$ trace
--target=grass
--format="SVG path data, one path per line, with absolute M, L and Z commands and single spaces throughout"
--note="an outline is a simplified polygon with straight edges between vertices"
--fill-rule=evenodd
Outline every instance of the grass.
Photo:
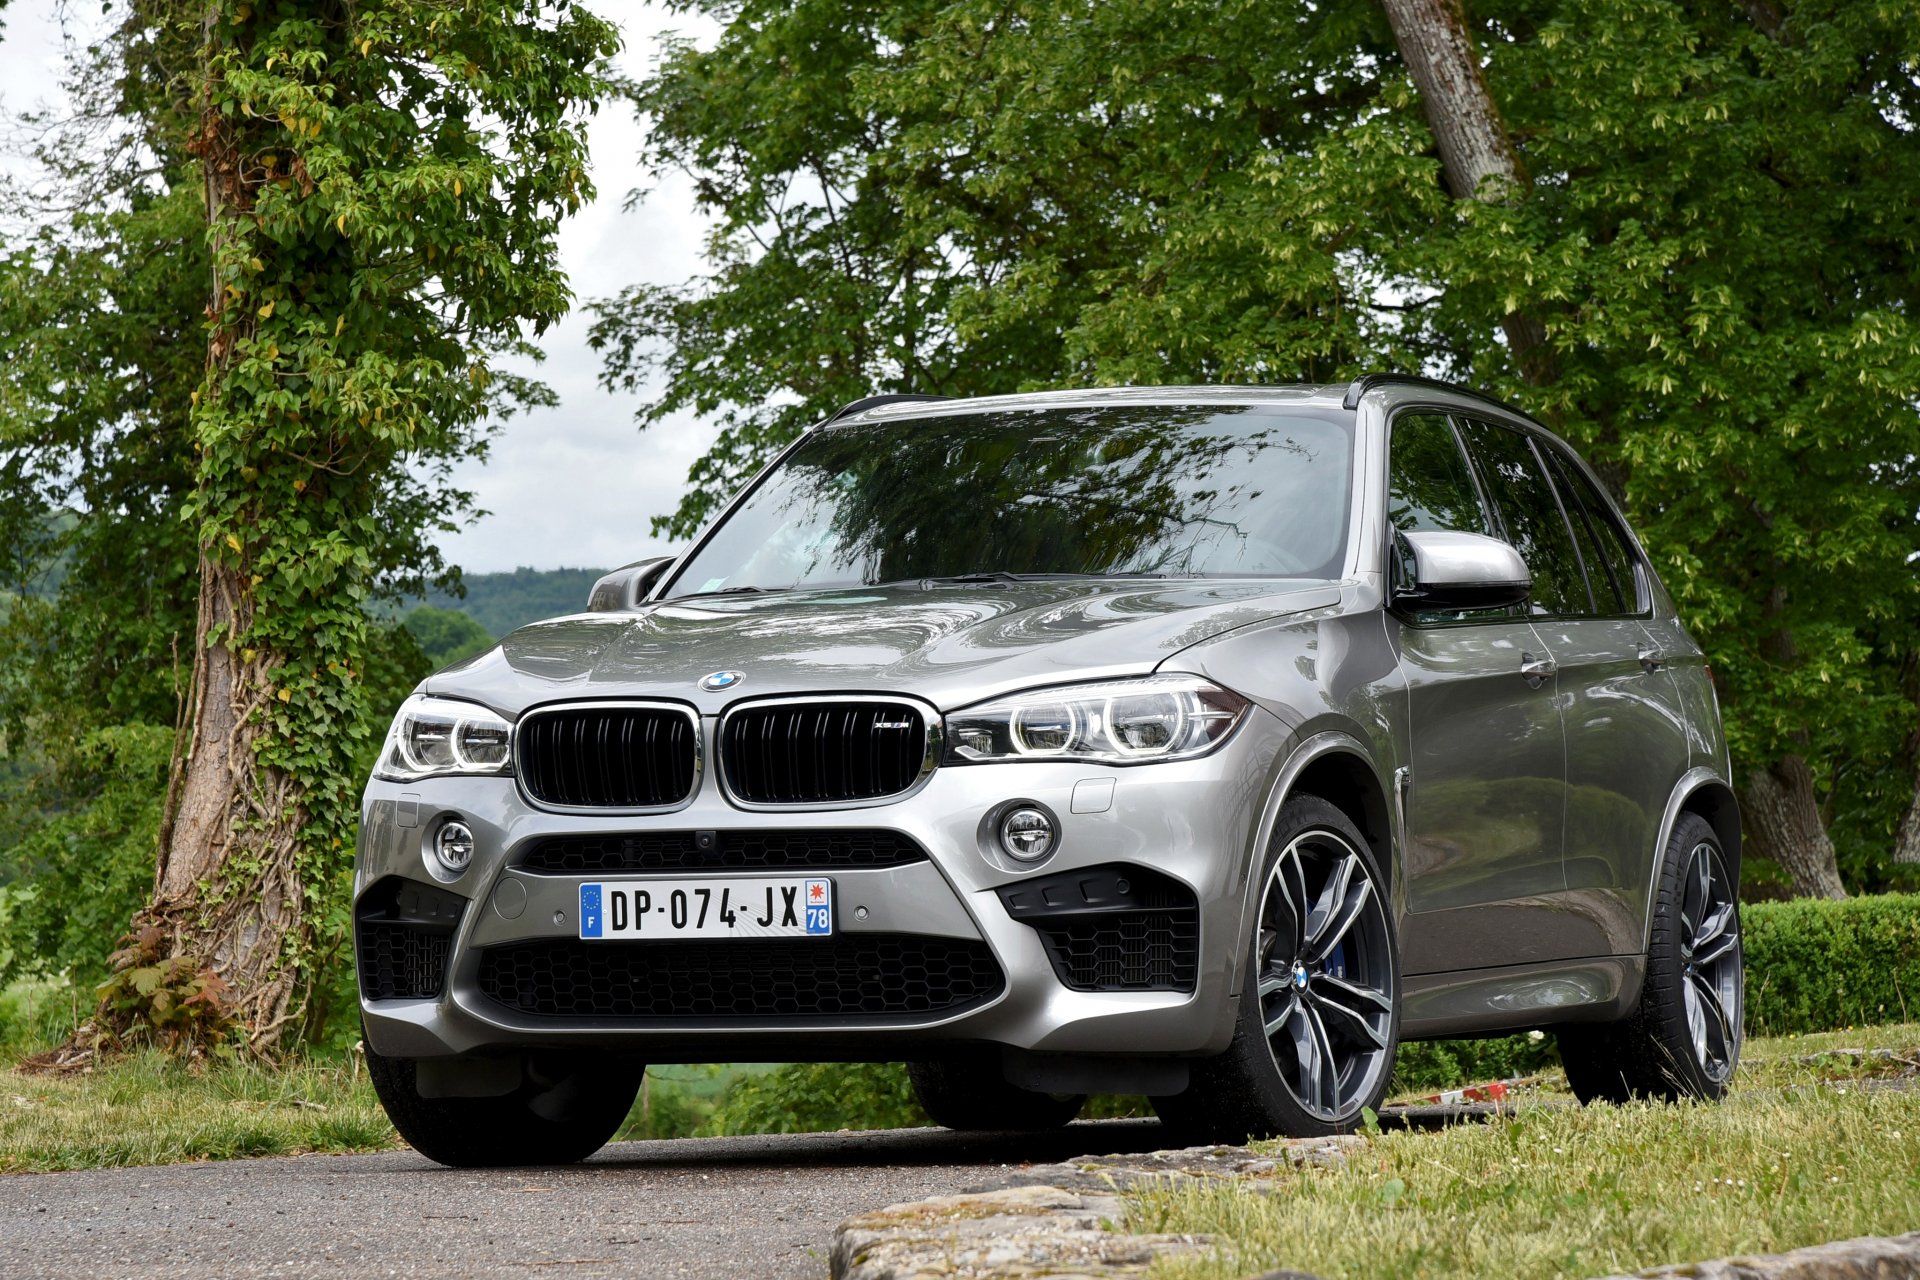
M 1222 1185 L 1138 1195 L 1130 1221 L 1136 1230 L 1211 1233 L 1220 1243 L 1209 1256 L 1163 1260 L 1151 1273 L 1159 1280 L 1215 1280 L 1289 1267 L 1336 1280 L 1370 1277 L 1586 1277 L 1749 1252 L 1775 1252 L 1857 1235 L 1896 1234 L 1920 1227 L 1920 1092 L 1907 1087 L 1920 1057 L 1920 1024 L 1751 1041 L 1734 1093 L 1723 1104 L 1576 1108 L 1548 1094 L 1520 1105 L 1509 1119 L 1430 1132 L 1375 1133 L 1343 1169 L 1301 1168 L 1264 1196 Z
M 153 1051 L 132 1056 L 87 1074 L 55 1077 L 0 1073 L 0 1172 L 32 1172 L 318 1152 L 332 1153 L 386 1149 L 399 1144 L 362 1071 L 349 1062 L 296 1062 L 274 1069 L 246 1063 L 192 1068 Z

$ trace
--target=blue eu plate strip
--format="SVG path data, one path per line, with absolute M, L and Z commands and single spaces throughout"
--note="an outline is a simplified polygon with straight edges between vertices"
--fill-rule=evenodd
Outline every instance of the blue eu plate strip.
M 597 938 L 602 936 L 603 925 L 601 885 L 596 884 L 580 884 L 579 889 L 580 902 L 579 906 L 580 938 Z

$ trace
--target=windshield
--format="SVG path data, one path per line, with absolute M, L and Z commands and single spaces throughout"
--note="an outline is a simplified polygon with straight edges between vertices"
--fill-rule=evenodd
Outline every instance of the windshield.
M 923 417 L 822 429 L 811 434 L 729 514 L 676 577 L 670 596 L 733 590 L 860 586 L 916 579 L 998 574 L 1335 577 L 1344 562 L 1352 451 L 1352 413 L 1249 406 L 1045 408 Z

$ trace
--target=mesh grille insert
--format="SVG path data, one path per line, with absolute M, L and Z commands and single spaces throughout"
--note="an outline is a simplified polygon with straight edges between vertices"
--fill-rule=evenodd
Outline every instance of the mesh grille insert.
M 466 900 L 445 890 L 391 876 L 377 883 L 362 896 L 355 908 L 356 955 L 362 992 L 367 1000 L 436 998 L 443 990 L 453 935 L 464 912 Z
M 750 803 L 836 803 L 880 798 L 906 791 L 919 779 L 927 754 L 927 726 L 922 712 L 913 704 L 864 701 L 820 701 L 746 706 L 729 713 L 721 728 L 721 756 L 727 784 L 735 796 Z
M 717 869 L 831 869 L 885 867 L 927 860 L 927 853 L 905 834 L 884 830 L 803 829 L 799 830 L 675 831 L 554 837 L 537 842 L 520 858 L 518 866 L 528 871 L 559 874 Z
M 854 934 L 825 939 L 744 941 L 720 943 L 598 943 L 569 939 L 528 941 L 489 948 L 482 953 L 478 984 L 483 995 L 526 1016 L 561 1019 L 607 1019 L 630 1023 L 687 1021 L 846 1019 L 931 1015 L 985 1003 L 1003 990 L 1004 977 L 983 941 L 910 935 Z
M 524 790 L 538 803 L 577 808 L 650 808 L 678 804 L 692 793 L 696 768 L 696 730 L 687 712 L 671 708 L 609 706 L 605 707 L 570 707 L 528 713 L 516 728 L 515 767 Z
M 1057 976 L 1068 988 L 1085 991 L 1193 991 L 1197 981 L 1199 946 L 1198 903 L 1191 889 L 1163 874 L 1144 867 L 1111 864 L 1035 877 L 996 890 L 1010 915 L 1039 931 Z

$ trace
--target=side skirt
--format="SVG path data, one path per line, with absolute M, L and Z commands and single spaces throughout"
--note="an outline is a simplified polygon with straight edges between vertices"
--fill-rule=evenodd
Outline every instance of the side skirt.
M 1639 997 L 1645 969 L 1644 956 L 1607 956 L 1538 964 L 1403 976 L 1401 1038 L 1407 1040 L 1493 1035 L 1561 1023 L 1618 1021 L 1629 1013 Z

